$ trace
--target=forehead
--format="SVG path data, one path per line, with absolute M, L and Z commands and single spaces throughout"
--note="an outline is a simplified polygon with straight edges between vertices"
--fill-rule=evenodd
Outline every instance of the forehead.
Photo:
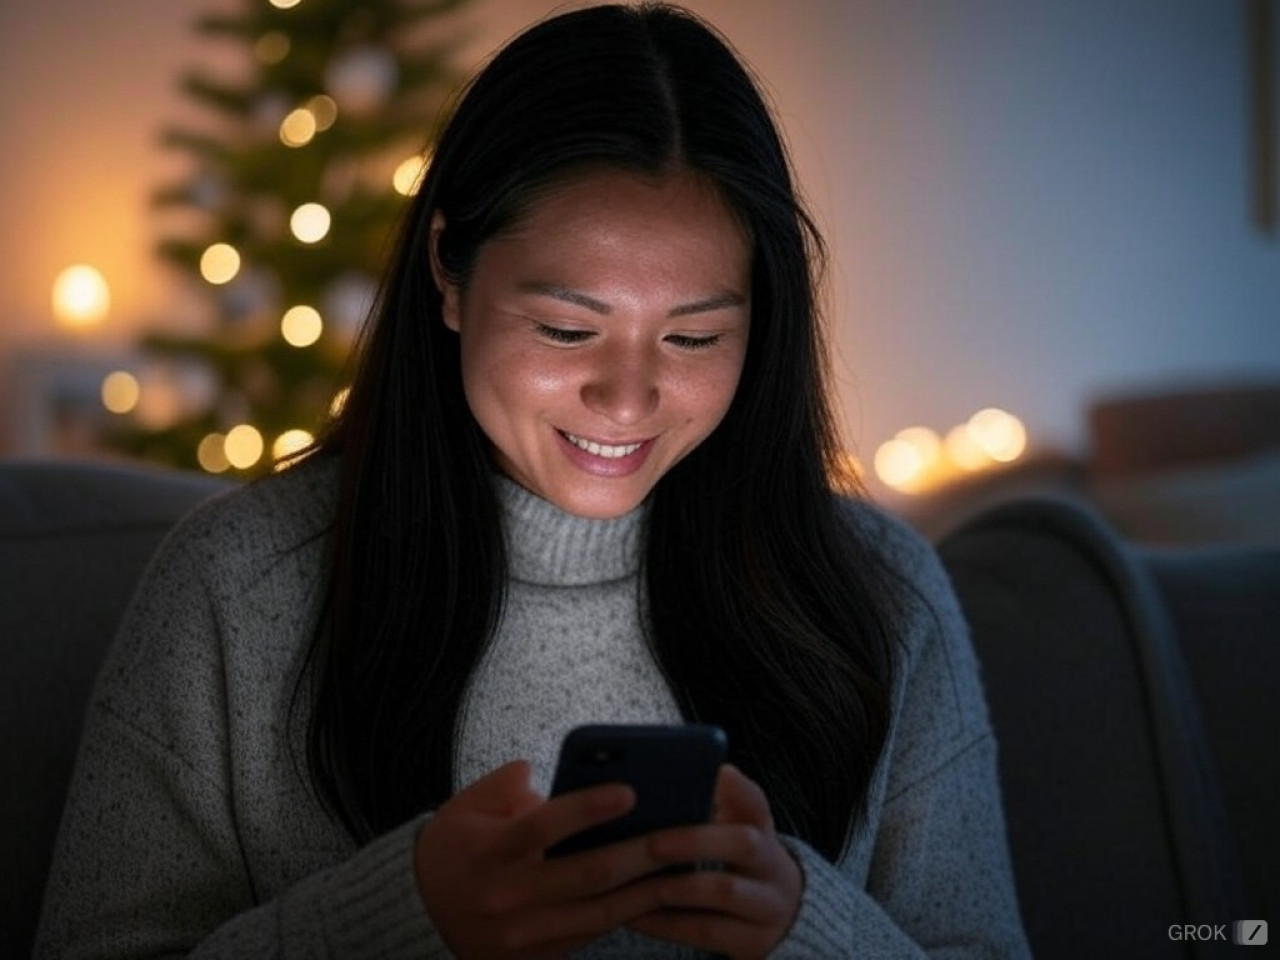
M 514 266 L 516 260 L 525 268 L 559 273 L 605 268 L 655 269 L 666 274 L 707 274 L 707 281 L 740 284 L 750 269 L 749 235 L 717 187 L 703 177 L 684 171 L 657 176 L 607 169 L 580 174 L 539 194 L 511 226 L 486 243 L 479 258 Z

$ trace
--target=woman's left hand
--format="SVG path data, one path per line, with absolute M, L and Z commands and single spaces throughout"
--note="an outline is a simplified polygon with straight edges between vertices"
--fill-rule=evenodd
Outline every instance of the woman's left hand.
M 665 875 L 639 882 L 656 885 L 653 894 L 662 907 L 627 924 L 642 934 L 743 960 L 763 958 L 784 938 L 798 911 L 803 891 L 803 875 L 795 860 L 776 835 L 767 799 L 760 787 L 732 765 L 720 769 L 715 796 L 715 816 L 709 825 L 660 831 L 648 838 L 651 855 L 665 863 L 718 862 L 722 869 Z

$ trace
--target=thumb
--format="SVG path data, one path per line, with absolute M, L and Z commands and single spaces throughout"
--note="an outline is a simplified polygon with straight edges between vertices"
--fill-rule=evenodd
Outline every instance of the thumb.
M 772 831 L 773 823 L 768 800 L 760 786 L 731 764 L 723 764 L 719 770 L 715 792 L 715 821 L 723 823 L 745 823 Z

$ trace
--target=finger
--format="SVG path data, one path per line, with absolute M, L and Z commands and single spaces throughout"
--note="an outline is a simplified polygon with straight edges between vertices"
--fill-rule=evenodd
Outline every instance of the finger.
M 762 788 L 733 765 L 724 763 L 718 773 L 714 799 L 715 807 L 715 821 L 723 823 L 747 823 L 772 831 L 773 820 L 767 797 Z
M 574 900 L 534 904 L 511 913 L 506 921 L 503 938 L 506 948 L 517 952 L 548 945 L 588 942 L 662 908 L 659 888 L 652 884 L 625 884 L 603 895 Z
M 514 859 L 542 853 L 551 846 L 581 831 L 617 818 L 628 812 L 635 803 L 635 793 L 628 785 L 617 783 L 581 789 L 552 798 L 511 824 L 496 848 L 499 855 Z
M 664 911 L 717 913 L 750 923 L 769 923 L 781 916 L 785 909 L 784 898 L 776 887 L 766 881 L 728 871 L 712 870 L 697 870 L 676 874 L 664 874 L 643 882 L 655 885 L 654 897 Z
M 530 764 L 524 760 L 515 760 L 501 766 L 474 781 L 458 793 L 453 799 L 461 807 L 470 811 L 500 816 L 512 816 L 520 814 L 541 804 L 544 798 L 532 787 Z
M 727 869 L 753 876 L 767 875 L 775 870 L 780 858 L 790 856 L 772 832 L 747 824 L 728 823 L 662 830 L 649 836 L 648 853 L 655 862 L 666 865 L 712 862 L 722 864 Z

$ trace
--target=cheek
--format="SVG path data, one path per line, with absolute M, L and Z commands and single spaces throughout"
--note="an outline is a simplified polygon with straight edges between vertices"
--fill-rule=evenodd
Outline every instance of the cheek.
M 706 367 L 682 379 L 676 391 L 680 397 L 687 419 L 691 421 L 704 421 L 704 427 L 708 433 L 723 417 L 729 408 L 736 393 L 742 368 L 741 359 L 730 359 L 725 362 Z
M 499 407 L 512 414 L 531 413 L 543 406 L 545 402 L 571 388 L 569 375 L 541 357 L 517 347 L 506 348 L 489 342 L 484 346 L 469 343 L 464 339 L 462 346 L 463 378 L 467 399 L 479 417 L 480 408 Z

